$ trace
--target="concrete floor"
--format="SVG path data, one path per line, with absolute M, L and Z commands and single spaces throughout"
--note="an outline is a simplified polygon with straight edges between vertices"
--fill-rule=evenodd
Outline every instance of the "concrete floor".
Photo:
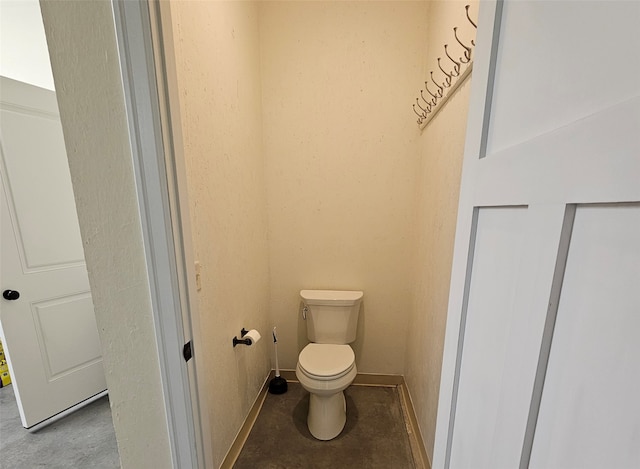
M 289 382 L 287 393 L 280 395 L 268 394 L 259 415 L 235 464 L 233 469 L 297 469 L 351 468 L 366 469 L 411 469 L 416 467 L 412 454 L 397 387 L 352 386 L 345 390 L 347 405 L 347 423 L 339 436 L 329 441 L 319 441 L 312 437 L 306 424 L 309 396 L 299 383 Z
M 44 428 L 35 433 L 30 433 L 22 427 L 14 394 L 13 385 L 0 388 L 0 468 L 13 469 L 56 468 L 64 469 L 73 468 L 109 469 L 120 468 L 119 458 L 108 398 L 104 397 Z
M 322 442 L 312 437 L 306 425 L 309 395 L 298 383 L 290 382 L 288 392 L 282 395 L 268 395 L 252 430 L 235 464 L 233 469 L 322 469 L 326 468 L 401 469 L 412 469 L 416 467 L 412 454 L 397 387 L 350 386 L 345 392 L 347 404 L 347 423 L 342 433 L 333 440 Z M 13 469 L 51 468 L 106 469 L 121 468 L 107 396 L 32 434 L 22 427 L 12 386 L 0 388 L 0 468 Z

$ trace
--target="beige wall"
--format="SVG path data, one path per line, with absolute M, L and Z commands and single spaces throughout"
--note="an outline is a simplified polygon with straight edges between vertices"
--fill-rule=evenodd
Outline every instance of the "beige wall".
M 429 457 L 433 456 L 439 385 L 447 310 L 461 170 L 465 135 L 467 110 L 471 82 L 469 78 L 455 93 L 422 133 L 420 138 L 421 152 L 421 167 L 419 173 L 418 208 L 415 220 L 418 233 L 415 254 L 416 266 L 406 354 L 405 376 Z M 451 27 L 458 25 L 462 37 L 469 38 L 474 37 L 474 29 L 466 20 L 464 5 L 469 2 L 430 2 L 427 71 L 437 67 L 437 58 L 443 54 L 443 45 L 455 41 Z M 472 3 L 472 17 L 477 16 L 477 3 Z
M 411 301 L 415 189 L 415 176 L 418 169 L 418 133 L 413 123 L 410 106 L 421 76 L 425 38 L 425 2 L 266 2 L 260 4 L 261 67 L 263 90 L 264 144 L 267 172 L 271 293 L 270 310 L 272 323 L 278 326 L 280 363 L 283 368 L 295 368 L 298 354 L 307 342 L 305 326 L 300 315 L 300 289 L 362 289 L 365 294 L 355 349 L 358 369 L 362 372 L 402 374 L 409 308 Z
M 268 267 L 266 195 L 262 153 L 262 126 L 257 5 L 252 2 L 172 2 L 171 7 L 176 62 L 195 258 L 202 264 L 202 290 L 198 292 L 201 342 L 195 349 L 196 357 L 207 371 L 198 378 L 206 380 L 207 402 L 212 428 L 213 461 L 216 467 L 220 464 L 256 397 L 270 369 L 268 336 L 253 347 L 232 347 L 232 338 L 239 334 L 242 327 L 257 329 L 265 335 L 268 331 Z
M 42 10 L 61 116 L 99 333 L 103 350 L 103 361 L 122 468 L 171 468 L 169 440 L 163 397 L 149 288 L 132 160 L 113 20 L 111 2 L 104 0 L 89 2 L 42 2 Z

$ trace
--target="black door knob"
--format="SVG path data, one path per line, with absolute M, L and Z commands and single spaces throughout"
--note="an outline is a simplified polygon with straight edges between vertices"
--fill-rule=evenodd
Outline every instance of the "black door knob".
M 3 292 L 3 298 L 7 300 L 16 300 L 20 297 L 20 293 L 18 291 L 12 290 L 6 290 L 4 291 Z

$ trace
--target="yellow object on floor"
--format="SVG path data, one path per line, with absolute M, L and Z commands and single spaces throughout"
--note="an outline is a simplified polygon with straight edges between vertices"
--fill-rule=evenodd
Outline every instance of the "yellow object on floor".
M 0 387 L 8 386 L 11 382 L 11 378 L 9 372 L 7 362 L 4 353 L 2 343 L 0 340 Z

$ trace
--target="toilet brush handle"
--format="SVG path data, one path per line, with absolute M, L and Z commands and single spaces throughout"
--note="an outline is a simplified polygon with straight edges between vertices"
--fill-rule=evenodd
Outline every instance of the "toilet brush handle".
M 276 373 L 275 375 L 276 377 L 280 377 L 279 366 L 278 362 L 277 343 L 276 328 L 274 325 L 272 333 L 273 337 L 275 354 L 276 369 Z

